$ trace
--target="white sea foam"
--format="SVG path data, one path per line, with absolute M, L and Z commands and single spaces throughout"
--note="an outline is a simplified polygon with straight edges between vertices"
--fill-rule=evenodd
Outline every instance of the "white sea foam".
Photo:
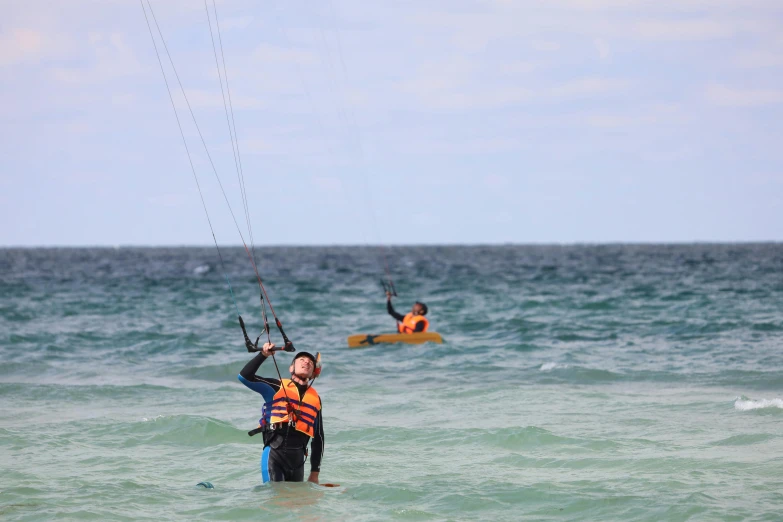
M 208 265 L 202 265 L 197 267 L 193 270 L 194 274 L 199 275 L 206 273 L 210 271 L 210 266 Z
M 736 410 L 743 411 L 770 408 L 776 408 L 783 409 L 783 399 L 779 398 L 771 399 L 759 399 L 761 400 L 746 399 L 739 397 L 735 401 L 734 406 Z
M 543 364 L 540 368 L 540 371 L 551 371 L 557 369 L 563 369 L 568 368 L 567 364 L 556 363 L 552 362 L 548 362 Z

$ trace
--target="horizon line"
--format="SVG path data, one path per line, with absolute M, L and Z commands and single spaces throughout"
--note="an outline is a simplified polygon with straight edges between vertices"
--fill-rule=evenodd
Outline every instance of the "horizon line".
M 359 243 L 293 243 L 287 244 L 283 243 L 258 245 L 254 248 L 371 248 L 395 247 L 399 248 L 420 247 L 491 247 L 514 246 L 549 246 L 558 247 L 581 246 L 646 246 L 731 245 L 760 245 L 783 244 L 783 240 L 773 240 L 693 240 L 647 241 L 576 241 L 554 242 L 511 242 L 465 243 L 381 243 L 377 244 Z M 195 244 L 130 244 L 53 244 L 33 245 L 0 245 L 0 250 L 39 249 L 121 249 L 136 248 L 143 249 L 166 248 L 215 248 L 215 243 Z M 225 244 L 218 248 L 245 248 L 244 244 Z

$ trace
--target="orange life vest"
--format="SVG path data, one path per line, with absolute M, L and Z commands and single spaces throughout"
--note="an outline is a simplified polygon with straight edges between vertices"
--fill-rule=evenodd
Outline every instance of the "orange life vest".
M 314 388 L 308 388 L 304 394 L 304 398 L 300 398 L 297 385 L 291 379 L 283 379 L 281 386 L 274 396 L 271 402 L 271 409 L 270 420 L 272 424 L 289 422 L 289 403 L 293 410 L 293 415 L 296 422 L 295 429 L 311 437 L 314 437 L 316 418 L 321 409 L 320 397 Z
M 413 315 L 413 313 L 409 313 L 404 316 L 402 323 L 398 323 L 398 329 L 399 333 L 408 334 L 414 333 L 418 322 L 424 322 L 424 328 L 420 332 L 426 332 L 429 326 L 429 322 L 424 316 L 420 315 Z

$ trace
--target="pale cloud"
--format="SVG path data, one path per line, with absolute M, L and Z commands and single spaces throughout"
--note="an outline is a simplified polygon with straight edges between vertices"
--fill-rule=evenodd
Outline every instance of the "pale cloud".
M 552 41 L 546 41 L 536 40 L 531 43 L 531 45 L 536 51 L 545 52 L 552 52 L 560 50 L 560 43 Z
M 768 189 L 779 189 L 783 184 L 783 170 L 778 172 L 761 172 L 751 176 L 745 176 L 743 179 L 743 184 L 761 186 Z
M 658 41 L 695 41 L 727 38 L 736 34 L 740 28 L 734 23 L 708 19 L 685 20 L 679 19 L 662 19 L 658 20 L 645 20 L 635 23 L 632 33 L 642 39 Z
M 593 39 L 593 43 L 599 56 L 602 61 L 606 61 L 611 55 L 611 50 L 608 44 L 605 40 L 600 38 Z
M 422 107 L 437 110 L 453 110 L 470 111 L 513 106 L 543 100 L 587 99 L 616 94 L 626 91 L 632 83 L 629 79 L 592 77 L 581 78 L 557 84 L 532 86 L 515 78 L 482 71 L 478 69 L 478 64 L 467 61 L 457 60 L 440 66 L 424 67 L 418 76 L 399 84 L 400 92 L 413 96 Z M 519 63 L 509 65 L 512 71 L 524 71 L 533 66 Z M 499 70 L 502 74 L 509 70 L 507 66 L 501 66 Z
M 526 74 L 532 72 L 537 66 L 533 63 L 525 61 L 514 61 L 512 62 L 504 62 L 499 68 L 503 73 L 511 75 L 515 75 Z
M 80 50 L 81 60 L 89 60 L 89 64 L 76 66 L 52 66 L 49 71 L 55 81 L 59 83 L 77 86 L 84 85 L 92 85 L 118 78 L 137 75 L 142 71 L 142 67 L 136 56 L 135 49 L 127 43 L 127 37 L 124 33 L 114 32 L 110 33 L 90 32 L 86 39 L 86 48 Z
M 536 93 L 531 89 L 520 86 L 509 85 L 487 90 L 481 94 L 487 98 L 485 105 L 491 107 L 503 107 L 509 105 L 517 104 L 533 100 Z M 481 101 L 477 103 L 481 106 Z
M 738 9 L 748 9 L 770 11 L 780 10 L 780 2 L 776 0 L 755 0 L 751 2 L 738 2 L 736 0 L 599 0 L 547 0 L 545 6 L 567 11 L 604 11 L 626 13 L 649 13 L 670 12 L 685 13 L 703 11 L 723 12 L 728 11 L 732 12 Z M 509 7 L 529 9 L 531 5 L 513 0 L 490 0 L 489 3 L 501 7 Z
M 652 41 L 706 41 L 730 38 L 740 34 L 777 34 L 780 26 L 775 20 L 775 14 L 783 14 L 783 4 L 773 1 L 756 1 L 738 6 L 735 0 L 663 0 L 655 2 L 648 0 L 549 0 L 541 3 L 496 1 L 471 4 L 475 12 L 457 13 L 447 11 L 426 13 L 417 17 L 418 23 L 429 25 L 435 30 L 451 30 L 457 34 L 470 33 L 473 39 L 482 34 L 485 41 L 520 40 L 532 37 L 534 49 L 540 51 L 552 51 L 561 49 L 561 42 L 550 40 L 552 34 L 566 34 L 572 36 L 587 36 L 592 38 Z
M 398 84 L 398 91 L 412 96 L 428 107 L 444 109 L 466 107 L 477 99 L 476 93 L 471 91 L 476 82 L 478 63 L 464 59 L 453 59 L 447 62 L 429 64 L 419 67 L 418 74 L 413 77 Z
M 185 92 L 188 100 L 192 108 L 219 109 L 224 109 L 224 99 L 220 91 L 219 86 L 215 88 L 206 90 L 200 89 L 186 89 Z M 240 95 L 232 92 L 231 97 L 231 104 L 234 110 L 251 109 L 261 109 L 269 106 L 269 104 L 264 102 L 260 99 L 255 97 Z M 228 97 L 225 97 L 225 103 L 228 104 Z M 187 107 L 179 107 L 178 103 L 178 109 Z
M 49 71 L 56 82 L 66 84 L 76 84 L 85 82 L 85 77 L 83 73 L 83 69 L 75 68 L 52 67 Z
M 755 69 L 760 68 L 774 68 L 783 66 L 783 49 L 777 52 L 765 49 L 755 49 L 757 50 L 748 51 L 736 54 L 733 60 L 734 64 L 741 68 Z
M 731 107 L 744 107 L 748 108 L 773 105 L 783 104 L 783 90 L 777 89 L 739 89 L 722 85 L 709 85 L 706 91 L 706 97 L 709 102 L 715 105 Z
M 80 121 L 74 121 L 66 124 L 63 127 L 64 132 L 68 134 L 86 134 L 94 131 L 94 126 L 88 122 Z
M 425 155 L 426 156 L 436 154 L 444 155 L 489 154 L 519 150 L 525 147 L 524 139 L 516 136 L 474 137 L 460 140 L 421 136 L 419 140 L 389 145 L 400 153 Z
M 111 96 L 111 101 L 112 105 L 119 106 L 133 107 L 139 103 L 140 99 L 137 93 L 129 92 L 123 93 L 113 93 Z
M 438 110 L 475 110 L 509 106 L 525 102 L 533 98 L 534 91 L 516 78 L 518 75 L 528 73 L 534 69 L 533 63 L 518 61 L 503 63 L 495 68 L 489 68 L 480 61 L 461 57 L 438 63 L 430 63 L 420 66 L 415 74 L 409 79 L 399 83 L 397 87 L 398 92 L 411 96 L 419 102 L 420 106 Z
M 550 0 L 549 5 L 567 9 L 595 11 L 613 9 L 630 9 L 637 8 L 642 5 L 651 3 L 647 0 Z
M 347 89 L 344 94 L 344 98 L 347 105 L 350 107 L 359 109 L 364 108 L 369 108 L 370 104 L 370 98 L 369 94 L 365 91 L 360 90 L 356 89 Z
M 441 90 L 429 89 L 419 90 L 407 88 L 407 92 L 413 94 L 423 107 L 432 110 L 450 110 L 471 111 L 509 106 L 525 102 L 533 99 L 535 93 L 528 88 L 511 86 L 483 86 L 474 84 L 468 89 L 461 90 L 445 88 Z
M 559 99 L 584 98 L 617 93 L 622 92 L 627 90 L 631 82 L 628 80 L 620 78 L 587 77 L 571 81 L 557 85 L 547 90 L 547 95 Z
M 593 111 L 576 115 L 574 120 L 592 127 L 607 129 L 616 129 L 634 127 L 647 127 L 657 125 L 681 125 L 689 122 L 689 117 L 679 104 L 655 104 L 651 106 L 644 106 L 630 110 L 620 111 Z
M 311 52 L 300 49 L 292 49 L 266 44 L 257 45 L 252 54 L 252 58 L 259 63 L 275 63 L 309 65 L 316 63 L 316 56 Z
M 505 188 L 509 186 L 510 182 L 507 176 L 493 173 L 484 176 L 484 181 L 485 185 L 496 188 Z
M 188 194 L 161 194 L 153 196 L 147 198 L 147 202 L 153 205 L 172 208 L 180 207 L 192 202 L 192 195 Z
M 452 58 L 447 61 L 427 63 L 419 67 L 417 76 L 401 84 L 402 91 L 424 94 L 443 91 L 466 83 L 477 76 L 479 64 L 473 60 L 462 58 Z
M 106 172 L 78 168 L 68 174 L 70 175 L 62 177 L 63 182 L 69 185 L 97 185 L 102 183 L 111 175 Z
M 301 134 L 297 137 L 293 136 L 281 136 L 257 137 L 240 140 L 240 149 L 242 154 L 255 155 L 288 155 L 292 157 L 296 157 L 302 155 L 324 155 L 329 153 L 323 140 L 307 135 Z
M 472 12 L 432 11 L 423 10 L 412 18 L 416 25 L 430 27 L 420 44 L 427 42 L 430 46 L 434 40 L 439 41 L 438 34 L 444 31 L 453 33 L 450 41 L 458 43 L 468 48 L 467 50 L 476 51 L 484 49 L 492 42 L 501 42 L 509 38 L 515 38 L 526 33 L 526 25 L 523 18 L 516 18 L 513 14 L 509 16 L 501 12 L 487 12 L 476 10 Z
M 320 190 L 333 196 L 338 195 L 343 193 L 343 184 L 341 179 L 336 176 L 330 176 L 318 175 L 316 176 L 311 176 L 311 182 Z
M 45 48 L 47 42 L 44 33 L 41 31 L 25 28 L 16 28 L 0 34 L 0 66 L 5 66 L 14 65 L 27 62 L 35 62 L 39 60 Z
M 245 29 L 252 24 L 254 20 L 254 16 L 241 16 L 239 17 L 234 17 L 223 19 L 219 19 L 219 28 L 221 32 L 225 30 Z
M 477 53 L 486 49 L 492 39 L 492 35 L 476 30 L 466 30 L 464 31 L 456 31 L 452 37 L 452 41 L 455 46 L 464 52 Z
M 497 212 L 492 215 L 491 218 L 496 224 L 509 224 L 513 223 L 514 219 L 510 212 Z

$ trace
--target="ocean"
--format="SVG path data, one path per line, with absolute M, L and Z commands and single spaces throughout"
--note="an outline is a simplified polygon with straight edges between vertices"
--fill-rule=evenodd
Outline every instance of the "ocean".
M 397 290 L 396 309 L 405 312 L 417 299 L 428 304 L 431 329 L 444 335 L 444 344 L 384 345 L 348 350 L 347 335 L 394 331 L 379 281 L 385 272 L 376 247 L 258 247 L 259 268 L 275 310 L 297 349 L 322 353 L 324 369 L 315 386 L 322 397 L 326 445 L 320 481 L 341 484 L 335 489 L 305 483 L 262 485 L 259 465 L 262 442 L 246 433 L 257 425 L 262 399 L 237 381 L 237 374 L 249 359 L 237 320 L 237 307 L 254 338 L 262 329 L 258 285 L 243 248 L 221 248 L 236 300 L 236 309 L 214 248 L 0 249 L 0 470 L 0 518 L 4 520 L 566 520 L 581 521 L 782 520 L 783 507 L 783 244 L 454 246 L 391 247 L 386 250 Z M 262 366 L 261 375 L 276 376 L 271 360 Z M 278 354 L 284 372 L 291 355 Z

